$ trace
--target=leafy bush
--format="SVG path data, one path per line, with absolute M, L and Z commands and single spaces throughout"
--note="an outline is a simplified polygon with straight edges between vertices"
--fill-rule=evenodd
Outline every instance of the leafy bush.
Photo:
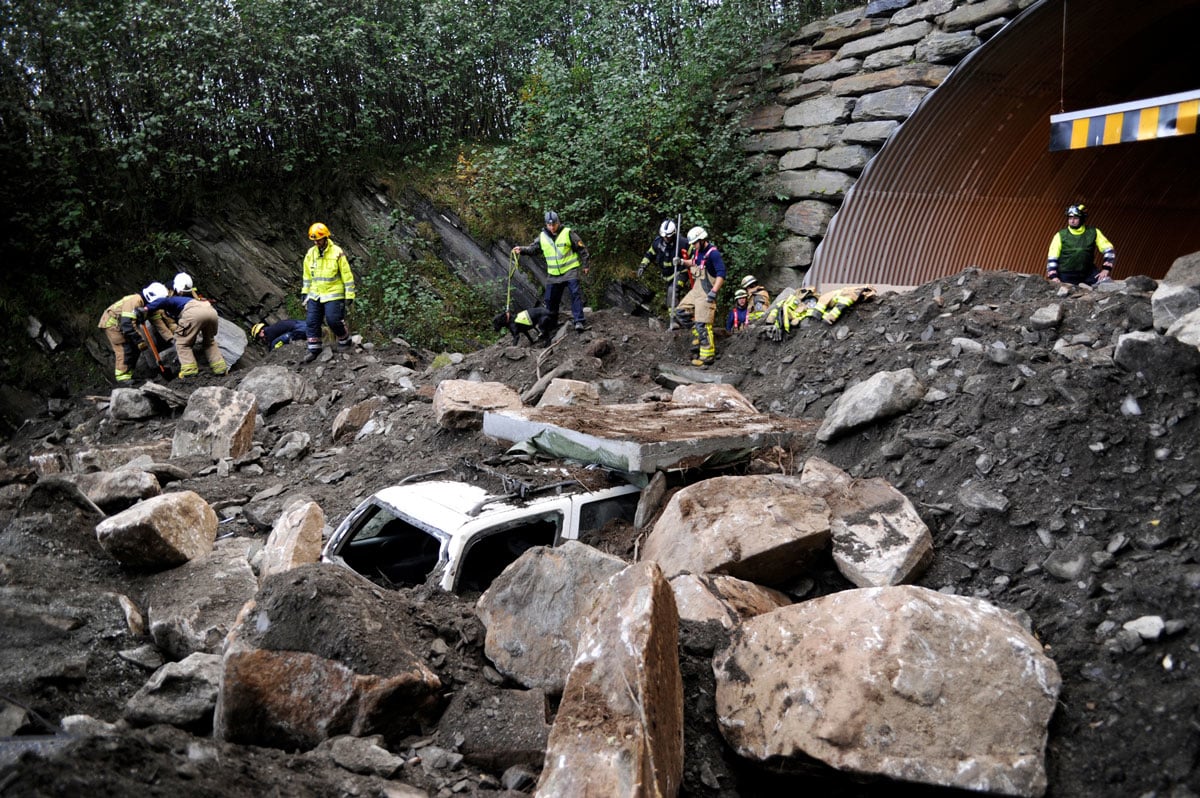
M 452 274 L 446 265 L 432 254 L 432 228 L 425 224 L 416 224 L 411 216 L 393 211 L 391 230 L 410 231 L 398 241 L 394 233 L 381 228 L 374 229 L 367 243 L 370 265 L 365 271 L 370 275 L 356 301 L 356 309 L 362 324 L 381 337 L 401 336 L 415 346 L 436 350 L 448 348 L 455 350 L 476 348 L 486 335 L 490 318 L 486 300 L 475 290 Z M 414 253 L 413 257 L 402 255 L 403 249 Z

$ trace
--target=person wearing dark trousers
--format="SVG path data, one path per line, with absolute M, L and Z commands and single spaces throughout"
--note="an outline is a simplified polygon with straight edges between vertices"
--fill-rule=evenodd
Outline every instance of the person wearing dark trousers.
M 352 310 L 355 297 L 355 280 L 348 261 L 342 249 L 331 241 L 329 228 L 319 221 L 310 226 L 308 236 L 314 243 L 306 255 L 303 264 L 302 301 L 306 309 L 307 353 L 304 359 L 305 364 L 314 361 L 322 351 L 322 324 L 327 324 L 336 337 L 338 350 L 348 350 L 351 345 L 349 329 L 345 319 L 346 311 Z
M 580 237 L 570 228 L 562 225 L 558 213 L 549 210 L 544 216 L 545 226 L 535 241 L 527 245 L 513 247 L 513 252 L 520 254 L 540 253 L 545 261 L 548 278 L 544 303 L 556 321 L 565 288 L 570 291 L 572 316 L 575 331 L 580 332 L 586 329 L 586 321 L 584 316 L 581 277 L 589 272 L 589 252 Z

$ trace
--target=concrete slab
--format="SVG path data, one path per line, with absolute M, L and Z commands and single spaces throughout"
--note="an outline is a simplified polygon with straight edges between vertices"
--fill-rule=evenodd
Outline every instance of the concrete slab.
M 789 443 L 795 435 L 812 434 L 821 421 L 775 417 L 758 413 L 742 413 L 662 403 L 532 408 L 484 412 L 483 433 L 506 442 L 532 441 L 539 449 L 555 456 L 579 460 L 629 472 L 653 473 L 662 470 L 738 459 L 757 449 Z

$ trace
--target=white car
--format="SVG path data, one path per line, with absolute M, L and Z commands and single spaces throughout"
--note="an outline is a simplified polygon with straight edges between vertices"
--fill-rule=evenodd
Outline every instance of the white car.
M 536 546 L 554 546 L 600 528 L 617 519 L 633 523 L 641 491 L 630 483 L 591 492 L 574 482 L 553 486 L 556 492 L 534 491 L 522 499 L 516 496 L 494 494 L 469 483 L 440 480 L 397 485 L 380 490 L 361 503 L 336 529 L 323 549 L 322 561 L 340 564 L 385 585 L 408 586 L 423 584 L 438 570 L 437 583 L 443 590 L 459 592 L 481 591 L 526 549 Z

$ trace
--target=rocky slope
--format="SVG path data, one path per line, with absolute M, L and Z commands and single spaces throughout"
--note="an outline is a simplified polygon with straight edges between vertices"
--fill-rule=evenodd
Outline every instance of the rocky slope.
M 261 542 L 288 496 L 312 498 L 333 526 L 364 496 L 411 473 L 501 455 L 502 445 L 477 433 L 443 430 L 434 423 L 430 397 L 439 381 L 450 378 L 492 379 L 526 391 L 551 369 L 596 384 L 604 403 L 661 398 L 678 375 L 733 382 L 763 412 L 819 421 L 844 389 L 876 373 L 911 369 L 926 390 L 916 408 L 824 443 L 808 438 L 754 466 L 794 474 L 814 455 L 861 477 L 883 477 L 912 500 L 934 537 L 935 557 L 917 585 L 989 601 L 1027 617 L 1064 679 L 1045 754 L 1050 796 L 1187 795 L 1200 791 L 1196 621 L 1200 592 L 1200 565 L 1193 522 L 1198 464 L 1196 361 L 1159 335 L 1138 349 L 1117 345 L 1121 335 L 1154 329 L 1153 281 L 1135 278 L 1101 291 L 1061 288 L 1035 277 L 967 271 L 902 294 L 888 294 L 852 308 L 833 327 L 809 320 L 778 344 L 751 331 L 719 340 L 717 365 L 705 372 L 688 372 L 686 339 L 653 320 L 609 310 L 594 313 L 588 333 L 569 333 L 547 350 L 498 345 L 445 361 L 396 342 L 301 367 L 301 347 L 251 354 L 227 378 L 203 377 L 199 383 L 235 386 L 255 365 L 285 365 L 307 389 L 260 419 L 250 454 L 219 464 L 193 457 L 156 468 L 169 490 L 193 490 L 218 512 L 220 536 L 252 546 Z M 402 783 L 439 796 L 532 789 L 522 774 L 460 762 L 454 730 L 433 720 L 408 738 L 388 745 L 396 761 L 374 772 L 326 749 L 302 754 L 213 741 L 205 729 L 127 728 L 126 704 L 150 676 L 154 645 L 140 664 L 128 654 L 149 641 L 130 632 L 118 593 L 143 606 L 153 580 L 122 568 L 95 543 L 96 511 L 57 488 L 31 486 L 30 451 L 43 470 L 116 446 L 160 446 L 175 433 L 178 409 L 138 422 L 112 420 L 97 402 L 98 389 L 27 423 L 6 446 L 0 551 L 5 651 L 0 653 L 0 694 L 26 708 L 9 727 L 24 736 L 46 734 L 71 714 L 119 723 L 114 736 L 89 737 L 44 759 L 31 756 L 0 770 L 0 793 L 18 795 L 100 792 L 251 795 L 270 785 L 291 795 L 406 794 Z M 734 755 L 713 721 L 712 630 L 681 629 L 687 755 L 681 792 L 690 795 L 765 795 L 816 787 L 842 794 L 890 795 L 897 783 L 848 777 L 811 762 L 756 766 Z M 465 692 L 498 677 L 485 658 L 472 598 L 398 590 L 396 615 L 411 617 L 409 640 L 451 692 Z M 784 587 L 795 601 L 850 587 L 829 562 Z M 333 439 L 339 412 L 376 397 L 368 429 Z M 272 455 L 290 433 L 307 433 L 312 443 L 299 458 Z M 1125 624 L 1148 617 L 1162 621 L 1147 634 Z M 613 553 L 631 555 L 637 535 L 630 535 Z M 948 791 L 908 785 L 903 789 L 937 795 Z M 184 399 L 194 385 L 173 385 Z

